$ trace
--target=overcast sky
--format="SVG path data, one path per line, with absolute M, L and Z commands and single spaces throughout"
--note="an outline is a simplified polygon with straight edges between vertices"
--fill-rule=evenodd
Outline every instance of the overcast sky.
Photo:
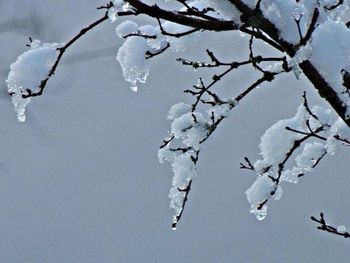
M 149 263 L 238 262 L 348 262 L 350 241 L 318 231 L 308 217 L 324 211 L 331 224 L 350 224 L 349 193 L 349 150 L 345 148 L 333 156 L 328 156 L 316 169 L 297 184 L 282 184 L 284 192 L 281 200 L 269 202 L 268 218 L 260 222 L 251 214 L 244 192 L 257 177 L 239 169 L 239 163 L 245 155 L 257 160 L 260 135 L 277 120 L 293 116 L 302 99 L 303 90 L 307 90 L 311 104 L 327 105 L 319 99 L 312 86 L 305 80 L 296 80 L 293 74 L 277 78 L 273 84 L 264 85 L 238 106 L 203 148 L 198 165 L 198 175 L 195 179 L 183 217 L 176 231 L 171 230 L 172 213 L 169 209 L 168 193 L 172 176 L 170 166 L 158 164 L 157 150 L 169 126 L 166 115 L 171 105 L 181 101 L 192 102 L 182 91 L 195 83 L 197 77 L 205 73 L 180 66 L 175 60 L 178 55 L 169 53 L 154 59 L 149 80 L 136 94 L 122 78 L 120 66 L 115 59 L 118 48 L 123 42 L 114 34 L 115 25 L 107 21 L 80 40 L 67 53 L 53 78 L 49 82 L 44 96 L 34 99 L 28 108 L 26 124 L 18 123 L 6 90 L 5 79 L 10 65 L 26 48 L 29 36 L 48 42 L 65 42 L 83 27 L 104 14 L 94 8 L 105 3 L 97 0 L 82 1 L 60 0 L 2 0 L 0 4 L 1 83 L 0 114 L 2 121 L 0 128 L 0 262 L 97 263 L 121 262 L 126 263 L 145 262 Z M 189 58 L 204 58 L 205 48 L 211 48 L 222 58 L 244 58 L 247 39 L 231 33 L 221 34 L 205 34 L 181 56 Z M 230 76 L 222 82 L 220 88 L 229 94 L 236 94 L 254 80 L 254 75 L 245 71 Z

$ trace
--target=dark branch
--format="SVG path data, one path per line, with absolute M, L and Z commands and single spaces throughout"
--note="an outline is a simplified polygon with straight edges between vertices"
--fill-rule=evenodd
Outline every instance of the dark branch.
M 54 75 L 60 61 L 67 49 L 88 32 L 100 24 L 108 19 L 108 11 L 107 11 L 104 16 L 97 20 L 91 24 L 84 28 L 68 42 L 63 46 L 57 49 L 58 50 L 58 54 L 57 58 L 50 71 L 49 72 L 48 76 L 44 79 L 40 81 L 40 83 L 38 87 L 38 91 L 34 92 L 32 90 L 28 89 L 25 91 L 28 93 L 22 95 L 23 98 L 33 97 L 42 95 L 45 88 L 50 78 Z M 120 12 L 117 16 L 136 15 L 136 13 L 132 12 Z
M 254 167 L 248 158 L 249 157 L 245 157 L 244 159 L 245 163 L 241 162 L 240 165 L 240 169 L 245 169 L 254 171 Z
M 312 221 L 318 223 L 317 229 L 336 235 L 341 236 L 345 238 L 350 238 L 350 233 L 345 230 L 346 231 L 344 231 L 338 227 L 337 228 L 327 223 L 324 217 L 324 215 L 321 211 L 319 218 L 316 218 L 313 216 L 310 217 Z
M 151 17 L 162 19 L 194 28 L 199 29 L 215 31 L 226 31 L 237 30 L 238 26 L 232 21 L 214 20 L 216 21 L 204 19 L 186 15 L 178 12 L 174 12 L 162 9 L 156 5 L 148 5 L 138 0 L 127 0 L 127 2 L 137 10 L 141 14 L 145 14 Z
M 314 11 L 310 25 L 305 36 L 301 38 L 300 42 L 297 46 L 298 49 L 300 46 L 304 46 L 310 39 L 313 33 L 317 26 L 317 22 L 319 15 L 319 11 L 317 7 L 314 10 Z M 299 29 L 299 25 L 298 23 L 298 27 Z
M 330 11 L 337 8 L 339 6 L 343 4 L 344 2 L 344 0 L 339 0 L 338 3 L 335 4 L 331 6 L 326 6 L 325 9 Z
M 178 189 L 178 191 L 183 192 L 185 193 L 184 200 L 181 209 L 180 213 L 175 217 L 175 219 L 172 224 L 172 228 L 176 230 L 177 224 L 181 218 L 186 204 L 188 199 L 189 191 L 190 193 L 192 182 L 192 180 L 190 180 L 188 186 L 184 189 Z
M 338 114 L 350 128 L 350 118 L 347 118 L 347 107 L 334 89 L 330 85 L 321 75 L 310 61 L 306 60 L 301 63 L 300 67 L 305 75 L 313 85 L 318 91 L 321 97 L 325 98 L 331 105 Z M 254 10 L 250 8 L 241 0 L 228 0 L 242 13 L 241 20 L 247 24 L 247 26 L 251 26 L 248 21 L 254 20 L 258 20 L 258 23 L 254 25 L 267 34 L 270 38 L 281 46 L 284 52 L 288 54 L 291 57 L 293 57 L 297 51 L 299 47 L 299 45 L 296 46 L 282 39 L 281 39 L 279 30 L 277 28 L 273 23 Z M 313 17 L 313 21 L 310 26 L 308 32 L 305 37 L 304 36 L 306 42 L 309 38 L 309 36 L 314 30 L 318 16 L 316 9 Z M 255 18 L 258 16 L 258 19 Z
M 200 30 L 200 29 L 195 28 L 187 31 L 186 32 L 176 33 L 171 33 L 166 31 L 163 27 L 161 22 L 159 18 L 157 18 L 157 20 L 160 30 L 162 34 L 162 35 L 174 37 L 178 38 L 191 34 Z
M 149 51 L 146 51 L 145 56 L 146 59 L 148 59 L 158 55 L 162 53 L 170 47 L 170 45 L 168 41 L 167 44 L 162 48 L 153 52 Z
M 348 139 L 342 138 L 338 135 L 334 135 L 334 138 L 338 140 L 339 141 L 340 141 L 344 144 L 348 146 L 350 146 L 350 141 Z
M 109 8 L 113 7 L 113 2 L 112 1 L 106 4 L 107 5 L 102 5 L 96 8 L 97 9 L 111 9 Z
M 141 37 L 147 39 L 155 39 L 158 37 L 155 35 L 148 35 L 143 33 L 139 31 L 131 33 L 121 36 L 123 37 L 121 38 L 126 38 L 134 36 Z
M 302 96 L 304 100 L 304 104 L 303 104 L 305 108 L 310 115 L 310 117 L 311 115 L 314 119 L 319 120 L 317 116 L 312 112 L 308 104 L 308 101 L 306 95 L 306 91 L 304 91 L 303 96 Z
M 257 87 L 264 82 L 267 81 L 269 82 L 273 80 L 275 75 L 277 75 L 280 73 L 269 73 L 264 74 L 261 78 L 256 81 L 244 91 L 235 98 L 235 102 L 239 102 L 244 98 Z M 223 76 L 229 73 L 232 69 L 230 68 L 221 74 L 219 78 L 214 78 L 212 82 L 206 87 L 200 78 L 200 84 L 194 87 L 200 90 L 197 96 L 196 101 L 192 108 L 192 112 L 194 112 L 200 100 L 198 100 L 198 95 L 199 93 L 201 97 L 204 93 L 209 92 L 209 88 L 219 81 Z M 215 119 L 212 114 L 212 124 L 208 127 L 208 131 L 206 136 L 198 144 L 203 144 L 212 134 L 218 127 L 221 122 L 227 117 L 225 116 L 221 116 Z M 179 214 L 175 218 L 175 220 L 172 225 L 173 228 L 176 228 L 177 224 L 182 216 L 184 207 L 190 190 L 190 183 L 188 188 L 182 189 L 177 189 L 181 192 L 186 192 L 183 204 L 182 203 L 182 208 Z M 200 151 L 192 148 L 186 148 L 186 151 L 193 150 L 197 156 L 191 156 L 193 163 L 196 164 L 198 160 Z M 162 146 L 163 148 L 169 144 L 173 139 L 173 134 L 170 138 L 164 141 Z M 229 104 L 231 111 L 235 106 L 235 104 Z M 252 165 L 247 158 L 248 165 L 250 164 L 251 168 L 253 169 Z M 217 104 L 226 103 L 221 100 Z M 178 148 L 173 149 L 178 151 Z M 195 118 L 194 114 L 191 115 Z M 192 180 L 189 182 L 192 183 Z M 196 118 L 194 121 L 196 122 Z

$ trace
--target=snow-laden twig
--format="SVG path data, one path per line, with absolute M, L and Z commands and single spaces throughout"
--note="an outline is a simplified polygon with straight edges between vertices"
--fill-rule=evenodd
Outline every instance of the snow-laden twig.
M 164 140 L 159 152 L 159 158 L 161 162 L 167 161 L 171 164 L 174 172 L 174 176 L 171 189 L 169 195 L 171 207 L 175 210 L 172 226 L 175 229 L 182 216 L 186 204 L 193 180 L 196 175 L 196 168 L 202 144 L 207 141 L 223 120 L 228 117 L 230 111 L 242 100 L 256 88 L 263 83 L 272 81 L 276 75 L 281 73 L 264 72 L 263 76 L 257 80 L 247 88 L 243 92 L 231 99 L 224 99 L 210 89 L 233 70 L 245 65 L 251 64 L 254 68 L 252 58 L 243 62 L 222 63 L 211 51 L 207 50 L 207 53 L 213 63 L 209 65 L 229 66 L 222 73 L 213 75 L 212 80 L 207 86 L 201 77 L 198 81 L 199 82 L 190 89 L 184 91 L 194 97 L 194 103 L 190 105 L 183 103 L 175 104 L 170 110 L 168 119 L 172 120 L 170 135 Z M 198 111 L 198 107 L 200 104 L 209 106 L 210 108 L 207 112 L 207 118 Z M 197 62 L 181 59 L 180 61 L 186 65 L 191 65 Z M 267 60 L 263 59 L 257 63 L 264 61 L 281 61 L 282 59 L 276 58 L 272 58 Z M 177 145 L 176 141 L 185 145 L 184 147 L 174 147 L 173 144 Z
M 57 48 L 58 52 L 58 54 L 57 58 L 47 76 L 45 79 L 40 80 L 40 83 L 37 89 L 37 91 L 32 91 L 31 89 L 27 88 L 26 89 L 26 93 L 22 94 L 23 99 L 24 98 L 33 97 L 42 95 L 43 92 L 49 79 L 54 75 L 58 65 L 67 49 L 88 32 L 109 18 L 108 14 L 108 10 L 104 16 L 82 29 L 74 37 L 61 47 Z M 118 16 L 134 15 L 137 13 L 130 11 L 126 12 L 123 12 L 118 14 Z
M 42 43 L 38 40 L 33 41 L 30 37 L 30 49 L 22 54 L 12 65 L 7 80 L 8 91 L 11 96 L 19 122 L 25 122 L 25 108 L 31 100 L 31 97 L 41 96 L 43 93 L 50 78 L 54 75 L 61 60 L 66 51 L 78 40 L 88 32 L 109 18 L 109 11 L 106 11 L 103 17 L 98 19 L 89 25 L 80 30 L 76 35 L 65 44 L 51 43 Z M 123 12 L 119 12 L 118 16 L 136 15 L 138 12 L 130 11 Z M 107 9 L 113 8 L 112 7 L 111 3 L 103 7 Z
M 247 197 L 251 207 L 251 211 L 260 220 L 264 219 L 267 214 L 267 203 L 271 198 L 280 199 L 282 193 L 281 182 L 290 182 L 297 183 L 299 178 L 312 171 L 327 154 L 333 154 L 337 145 L 343 144 L 347 145 L 345 138 L 350 137 L 350 133 L 345 128 L 345 134 L 341 127 L 344 127 L 345 122 L 333 118 L 330 111 L 317 106 L 310 109 L 305 92 L 303 96 L 304 102 L 298 109 L 297 114 L 292 118 L 279 121 L 268 129 L 262 137 L 260 145 L 262 159 L 249 166 L 250 161 L 245 158 L 246 164 L 240 163 L 241 169 L 247 169 L 255 172 L 258 177 L 251 187 L 246 191 Z M 296 164 L 290 168 L 286 165 L 291 162 L 293 155 Z M 317 141 L 309 142 L 312 138 Z M 302 151 L 298 151 L 301 147 Z

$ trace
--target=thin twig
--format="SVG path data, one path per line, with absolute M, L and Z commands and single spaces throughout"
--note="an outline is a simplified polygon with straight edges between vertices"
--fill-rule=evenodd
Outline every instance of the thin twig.
M 185 194 L 182 205 L 180 213 L 178 214 L 172 224 L 172 228 L 176 230 L 177 224 L 181 218 L 186 204 L 187 202 L 189 193 L 191 189 L 192 181 L 193 180 L 190 180 L 187 187 L 184 189 L 178 189 L 178 191 L 182 192 L 186 193 Z
M 340 231 L 338 226 L 338 228 L 337 228 L 327 223 L 324 217 L 324 215 L 321 211 L 320 216 L 320 218 L 319 219 L 312 216 L 310 217 L 312 221 L 313 221 L 319 224 L 317 227 L 317 229 L 333 234 L 344 237 L 345 238 L 350 238 L 350 233 L 346 231 Z
M 92 23 L 86 27 L 80 30 L 81 31 L 77 34 L 68 42 L 63 46 L 59 48 L 57 48 L 58 54 L 57 58 L 49 72 L 47 77 L 45 79 L 41 80 L 39 85 L 38 87 L 38 91 L 34 92 L 32 90 L 28 89 L 25 91 L 28 93 L 22 95 L 23 98 L 33 97 L 42 95 L 45 88 L 50 78 L 54 75 L 57 68 L 63 56 L 67 49 L 88 32 L 100 24 L 108 19 L 108 11 L 106 11 L 104 16 Z M 118 16 L 135 15 L 137 13 L 128 11 L 129 12 L 122 12 L 118 13 Z
M 145 54 L 145 58 L 148 59 L 156 56 L 159 55 L 169 48 L 170 46 L 169 42 L 167 42 L 167 44 L 162 48 L 153 52 L 151 51 L 146 51 Z

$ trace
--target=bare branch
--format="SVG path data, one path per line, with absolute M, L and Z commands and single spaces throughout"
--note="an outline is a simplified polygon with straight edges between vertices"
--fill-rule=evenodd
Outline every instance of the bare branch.
M 350 233 L 341 229 L 346 227 L 343 226 L 339 227 L 335 227 L 327 223 L 324 217 L 324 215 L 321 211 L 319 218 L 316 218 L 313 216 L 310 217 L 312 221 L 318 223 L 317 229 L 330 233 L 336 235 L 341 236 L 345 238 L 350 238 Z
M 303 96 L 302 96 L 304 100 L 304 104 L 303 104 L 305 108 L 310 115 L 310 117 L 311 115 L 314 119 L 319 120 L 317 116 L 312 112 L 308 104 L 308 101 L 306 95 L 306 91 L 304 91 Z
M 316 7 L 313 14 L 312 19 L 306 34 L 303 38 L 302 36 L 301 39 L 298 45 L 297 46 L 298 49 L 300 46 L 304 46 L 310 39 L 313 33 L 317 26 L 317 22 L 319 15 L 319 11 L 317 7 Z M 300 26 L 298 23 L 298 27 L 300 31 Z
M 102 5 L 96 8 L 97 9 L 111 9 L 109 8 L 113 7 L 113 2 L 112 1 L 106 4 L 107 5 Z
M 245 169 L 254 171 L 254 167 L 248 158 L 249 157 L 244 157 L 244 161 L 247 163 L 245 165 L 242 161 L 240 164 L 240 169 Z
M 348 139 L 342 138 L 338 135 L 334 135 L 334 138 L 340 141 L 344 144 L 348 146 L 350 146 L 350 141 Z
M 141 37 L 147 39 L 155 39 L 158 37 L 155 35 L 148 35 L 143 33 L 139 31 L 131 33 L 121 36 L 123 37 L 121 38 L 126 38 L 134 36 Z

